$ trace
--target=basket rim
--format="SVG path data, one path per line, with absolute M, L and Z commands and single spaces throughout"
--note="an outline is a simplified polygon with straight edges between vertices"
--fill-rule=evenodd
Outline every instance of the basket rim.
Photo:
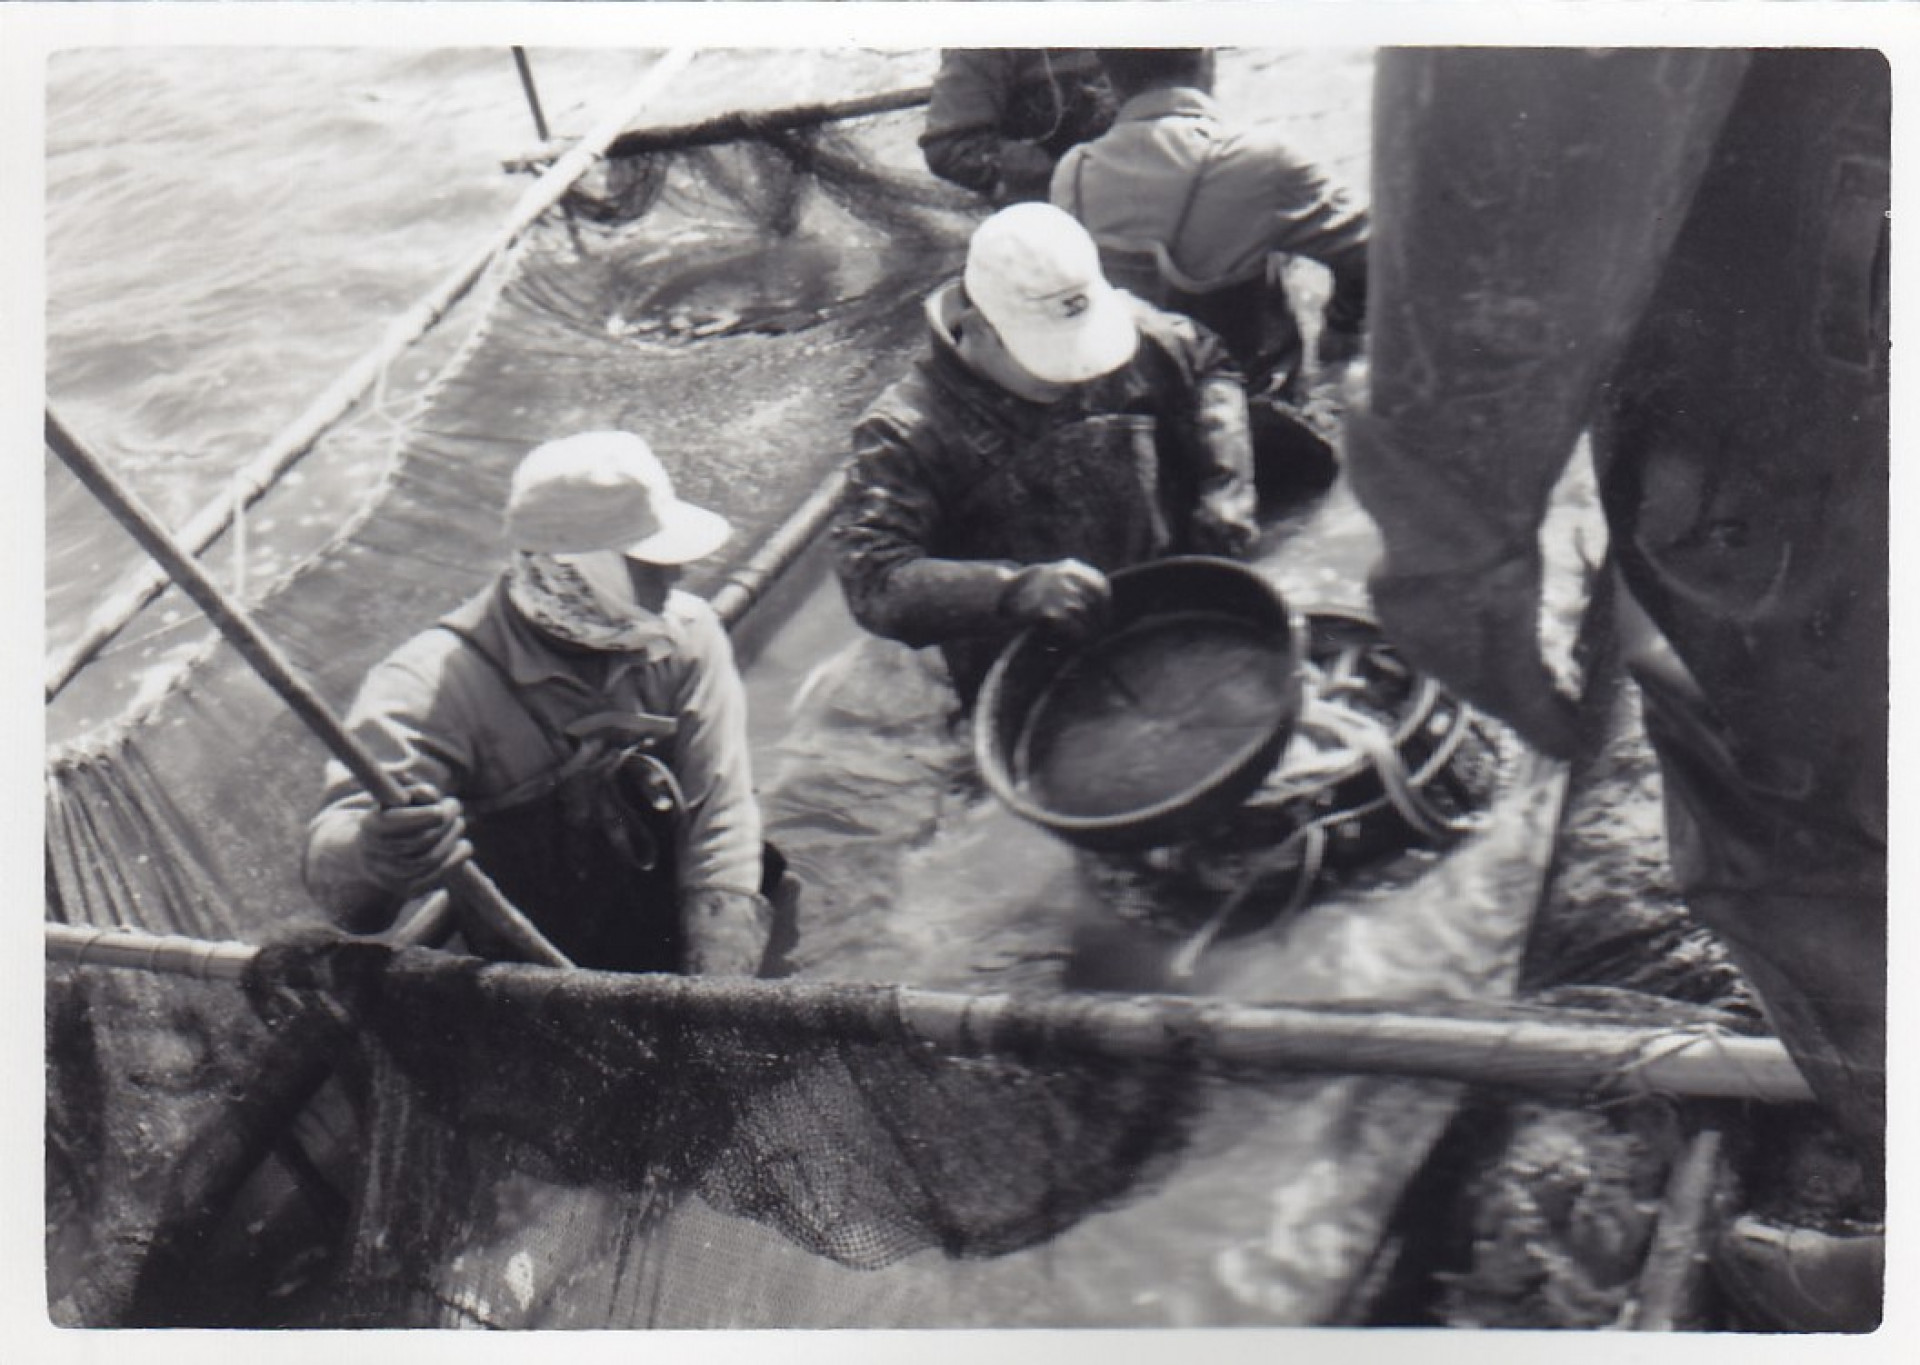
M 1205 797 L 1275 741 L 1274 733 L 1249 740 L 1205 777 L 1171 797 L 1121 813 L 1093 816 L 1063 814 L 1039 805 L 1016 790 L 1009 755 L 1003 763 L 996 740 L 994 709 L 1013 661 L 1043 633 L 1040 627 L 1028 627 L 1015 636 L 995 659 L 978 694 L 973 737 L 975 765 L 990 791 L 1017 815 L 1065 837 L 1115 834 L 1175 817 Z M 1285 646 L 1295 697 L 1278 729 L 1282 739 L 1298 718 L 1299 667 L 1305 656 L 1304 622 L 1272 581 L 1249 565 L 1212 555 L 1172 556 L 1119 570 L 1108 576 L 1111 582 L 1129 581 L 1173 568 L 1186 569 L 1203 566 L 1209 571 L 1230 572 L 1261 588 L 1286 623 Z M 1063 660 L 1055 676 L 1080 658 L 1092 642 L 1087 642 Z M 1131 620 L 1123 630 L 1139 624 Z

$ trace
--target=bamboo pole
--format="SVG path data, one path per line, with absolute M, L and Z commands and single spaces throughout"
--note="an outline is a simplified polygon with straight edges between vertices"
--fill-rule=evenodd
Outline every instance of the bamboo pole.
M 761 543 L 746 561 L 731 571 L 709 600 L 719 618 L 730 630 L 738 627 L 751 609 L 762 599 L 770 587 L 795 563 L 830 520 L 840 500 L 844 481 L 842 473 L 834 471 Z
M 601 120 L 526 191 L 500 229 L 484 245 L 389 326 L 383 339 L 359 358 L 236 475 L 229 488 L 191 518 L 176 536 L 192 555 L 202 552 L 228 527 L 236 510 L 255 503 L 357 402 L 371 390 L 394 359 L 435 324 L 475 285 L 490 264 L 569 190 L 602 151 L 691 60 L 691 48 L 669 51 L 645 73 L 631 94 Z M 105 599 L 89 619 L 78 641 L 46 666 L 43 683 L 49 701 L 169 583 L 165 573 L 144 565 Z
M 242 981 L 259 951 L 255 945 L 232 941 L 201 940 L 179 935 L 159 935 L 126 929 L 105 929 L 48 922 L 44 925 L 47 960 L 73 966 L 97 966 L 140 970 L 201 980 Z
M 501 963 L 481 970 L 503 995 L 536 1005 L 564 989 L 584 989 L 626 1002 L 641 1001 L 696 1023 L 718 1026 L 776 1021 L 791 1037 L 811 1033 L 852 1040 L 909 1039 L 950 1053 L 971 1054 L 1037 1031 L 1060 1038 L 1062 1047 L 1108 1058 L 1161 1060 L 1185 1054 L 1252 1071 L 1411 1076 L 1551 1092 L 1608 1095 L 1656 1094 L 1793 1103 L 1810 1102 L 1812 1093 L 1778 1040 L 1725 1035 L 1700 1027 L 1634 1025 L 1567 1011 L 1510 1011 L 1497 1017 L 1417 1012 L 1403 1004 L 1247 1005 L 1185 997 L 1072 995 L 1037 997 L 833 983 L 575 973 L 558 982 L 548 971 Z M 47 925 L 47 954 L 51 961 L 234 979 L 259 951 L 249 945 Z M 438 970 L 437 964 L 404 953 L 395 960 L 398 970 Z
M 927 104 L 932 90 L 928 85 L 838 100 L 804 104 L 757 111 L 737 111 L 693 123 L 623 132 L 607 146 L 605 156 L 611 160 L 748 139 L 840 121 L 905 110 Z M 566 143 L 557 140 L 502 162 L 503 169 L 514 171 L 532 170 L 560 154 Z
M 352 734 L 278 650 L 101 463 L 87 452 L 49 409 L 43 422 L 46 444 L 210 618 L 219 631 L 383 808 L 408 805 L 407 791 Z M 533 961 L 559 966 L 572 965 L 470 860 L 455 867 L 445 879 L 461 903 Z

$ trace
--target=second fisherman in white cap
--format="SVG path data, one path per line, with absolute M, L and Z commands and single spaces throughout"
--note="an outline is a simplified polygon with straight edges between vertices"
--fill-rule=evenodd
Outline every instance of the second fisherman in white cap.
M 839 578 L 851 611 L 867 630 L 915 646 L 940 645 L 961 704 L 969 707 L 997 650 L 1022 627 L 1037 623 L 1071 632 L 1096 623 L 1108 600 L 1107 572 L 1175 553 L 1242 554 L 1256 533 L 1246 401 L 1239 373 L 1219 339 L 1184 317 L 1153 308 L 1107 282 L 1092 238 L 1069 214 L 1046 204 L 1018 204 L 987 218 L 971 241 L 964 274 L 928 299 L 929 346 L 905 377 L 882 394 L 856 426 L 848 489 L 835 530 Z

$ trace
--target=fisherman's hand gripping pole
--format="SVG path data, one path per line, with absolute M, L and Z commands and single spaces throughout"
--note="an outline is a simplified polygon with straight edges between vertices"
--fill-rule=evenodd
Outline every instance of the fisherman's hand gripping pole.
M 296 673 L 292 665 L 117 479 L 91 455 L 49 409 L 45 412 L 45 443 L 205 613 L 227 641 L 308 726 L 382 808 L 408 807 L 413 797 L 346 728 L 313 688 Z M 463 911 L 476 917 L 529 961 L 554 966 L 574 966 L 469 859 L 449 869 L 445 882 Z

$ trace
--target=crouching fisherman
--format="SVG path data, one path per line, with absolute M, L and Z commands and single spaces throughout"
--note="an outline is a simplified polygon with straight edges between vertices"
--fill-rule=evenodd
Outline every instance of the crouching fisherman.
M 375 932 L 462 859 L 471 856 L 551 941 L 580 967 L 748 976 L 769 968 L 774 913 L 765 893 L 779 881 L 778 855 L 764 848 L 749 767 L 744 690 L 724 628 L 706 601 L 673 588 L 682 566 L 714 552 L 731 532 L 722 516 L 676 498 L 665 469 L 639 436 L 598 431 L 556 440 L 529 453 L 513 476 L 505 520 L 513 558 L 494 585 L 398 649 L 369 673 L 348 717 L 349 728 L 414 794 L 414 805 L 380 811 L 339 764 L 329 766 L 324 807 L 310 823 L 304 877 L 315 898 L 352 931 Z M 484 956 L 506 953 L 471 925 L 467 947 Z
M 1071 634 L 1092 629 L 1107 608 L 1110 571 L 1180 553 L 1245 554 L 1257 537 L 1247 405 L 1240 374 L 1220 340 L 1185 317 L 1155 309 L 1114 288 L 1102 273 L 1094 239 L 1070 215 L 1047 204 L 1010 206 L 984 221 L 971 238 L 963 279 L 942 286 L 928 299 L 929 343 L 906 376 L 880 395 L 856 426 L 848 489 L 836 521 L 837 571 L 851 614 L 869 632 L 914 646 L 940 645 L 962 708 L 969 709 L 997 653 L 1021 628 L 1039 624 Z

